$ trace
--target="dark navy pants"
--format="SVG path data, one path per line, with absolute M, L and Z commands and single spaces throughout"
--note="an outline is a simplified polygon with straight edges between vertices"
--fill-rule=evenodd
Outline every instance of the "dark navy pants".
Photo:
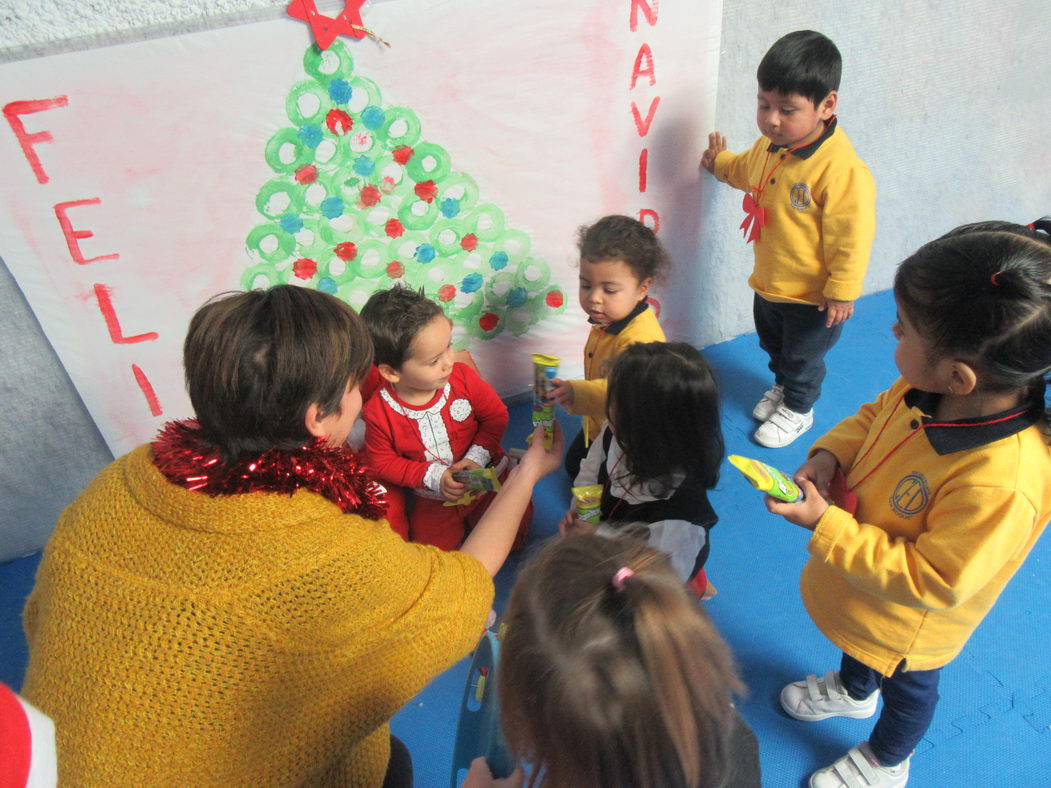
M 755 293 L 753 303 L 753 313 L 760 346 L 770 357 L 769 368 L 774 373 L 775 383 L 784 386 L 784 404 L 793 411 L 804 413 L 810 410 L 819 397 L 826 370 L 823 357 L 837 341 L 842 331 L 843 323 L 828 329 L 825 324 L 828 315 L 811 304 L 770 302 Z
M 901 665 L 890 677 L 886 677 L 844 653 L 841 663 L 840 679 L 847 692 L 854 700 L 861 700 L 869 696 L 877 688 L 881 690 L 883 705 L 879 718 L 869 738 L 869 744 L 877 760 L 884 766 L 895 766 L 908 758 L 930 726 L 939 697 L 937 690 L 941 669 L 921 671 L 903 671 Z

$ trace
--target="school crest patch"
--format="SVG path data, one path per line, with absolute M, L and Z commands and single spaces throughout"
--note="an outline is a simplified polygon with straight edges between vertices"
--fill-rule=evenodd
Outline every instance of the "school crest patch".
M 804 210 L 810 206 L 812 202 L 812 198 L 810 190 L 807 184 L 802 182 L 797 182 L 792 187 L 790 191 L 790 200 L 793 207 L 800 210 Z
M 899 481 L 891 495 L 889 503 L 894 511 L 901 517 L 908 519 L 922 511 L 928 504 L 930 496 L 929 487 L 925 477 L 921 472 L 913 471 L 905 476 Z

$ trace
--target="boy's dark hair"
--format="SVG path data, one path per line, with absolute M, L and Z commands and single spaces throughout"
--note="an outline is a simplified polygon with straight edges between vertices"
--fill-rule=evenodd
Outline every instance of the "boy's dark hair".
M 641 788 L 714 788 L 724 784 L 731 767 L 730 737 L 736 720 L 730 696 L 743 691 L 727 646 L 661 552 L 636 539 L 577 534 L 549 542 L 523 570 L 510 596 L 497 681 L 504 730 L 513 755 L 534 765 L 527 785 L 582 786 L 637 786 Z M 614 577 L 626 566 L 633 573 L 615 586 Z
M 422 288 L 418 291 L 400 284 L 387 289 L 374 292 L 361 310 L 361 315 L 372 337 L 376 364 L 386 364 L 398 371 L 408 356 L 411 344 L 416 335 L 432 320 L 443 312 L 440 306 L 426 296 Z
M 304 423 L 309 405 L 318 403 L 320 417 L 337 413 L 349 383 L 357 383 L 365 377 L 372 361 L 371 343 L 363 321 L 349 305 L 332 296 L 312 289 L 280 284 L 269 289 L 221 294 L 206 302 L 192 317 L 184 344 L 184 365 L 188 393 L 205 441 L 219 448 L 227 460 L 272 449 L 295 449 L 313 440 Z
M 670 261 L 667 253 L 654 232 L 640 221 L 624 215 L 609 215 L 588 226 L 581 226 L 578 231 L 578 246 L 581 258 L 593 263 L 617 259 L 623 260 L 632 270 L 640 283 L 649 278 L 657 282 L 663 281 L 670 266 Z
M 709 489 L 715 486 L 724 454 L 724 444 L 720 423 L 717 385 L 711 367 L 697 349 L 685 343 L 670 342 L 632 343 L 616 360 L 608 378 L 607 417 L 624 452 L 628 471 L 638 480 L 668 481 L 672 473 L 679 471 L 695 473 Z
M 1045 217 L 1028 227 L 998 220 L 964 225 L 923 246 L 897 268 L 893 290 L 900 306 L 931 348 L 932 360 L 946 356 L 955 356 L 970 362 L 980 375 L 979 386 L 991 390 L 1012 390 L 1039 385 L 1051 366 L 1051 218 Z
M 842 59 L 839 51 L 832 41 L 820 33 L 808 29 L 787 34 L 774 43 L 764 56 L 757 69 L 757 78 L 760 88 L 765 91 L 775 90 L 784 95 L 798 94 L 810 100 L 816 107 L 830 92 L 839 90 L 842 67 Z

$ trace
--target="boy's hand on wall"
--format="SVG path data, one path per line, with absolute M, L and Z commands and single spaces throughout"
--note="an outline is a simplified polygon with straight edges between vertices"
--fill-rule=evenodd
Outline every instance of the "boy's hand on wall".
M 826 327 L 830 328 L 847 320 L 852 316 L 854 309 L 854 305 L 853 301 L 845 301 L 825 299 L 819 307 L 819 311 L 827 311 Z
M 555 378 L 552 382 L 554 385 L 550 395 L 550 400 L 558 404 L 567 409 L 572 407 L 574 400 L 574 393 L 571 384 L 567 381 Z
M 714 165 L 716 156 L 721 152 L 727 150 L 726 137 L 717 132 L 713 132 L 709 134 L 708 140 L 709 144 L 701 159 L 701 165 L 709 172 L 714 174 Z
M 796 480 L 804 494 L 805 500 L 793 503 L 788 503 L 767 495 L 765 501 L 768 511 L 781 515 L 790 522 L 812 532 L 824 513 L 829 508 L 829 504 L 821 495 L 816 487 L 809 479 L 797 476 Z

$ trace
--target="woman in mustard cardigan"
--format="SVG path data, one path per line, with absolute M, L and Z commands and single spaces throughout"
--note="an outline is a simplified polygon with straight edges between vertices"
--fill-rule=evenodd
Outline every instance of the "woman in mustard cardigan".
M 49 542 L 23 616 L 31 653 L 23 694 L 56 722 L 60 781 L 70 785 L 397 785 L 412 768 L 403 746 L 389 735 L 390 717 L 430 680 L 474 648 L 493 600 L 492 576 L 503 564 L 536 480 L 559 465 L 560 444 L 547 453 L 537 439 L 484 517 L 457 553 L 404 542 L 383 520 L 382 492 L 343 444 L 362 403 L 357 387 L 371 364 L 371 342 L 359 316 L 337 298 L 306 288 L 278 286 L 269 290 L 225 295 L 202 306 L 191 321 L 184 348 L 187 385 L 197 420 L 169 423 L 152 443 L 135 449 L 103 470 L 62 515 Z

